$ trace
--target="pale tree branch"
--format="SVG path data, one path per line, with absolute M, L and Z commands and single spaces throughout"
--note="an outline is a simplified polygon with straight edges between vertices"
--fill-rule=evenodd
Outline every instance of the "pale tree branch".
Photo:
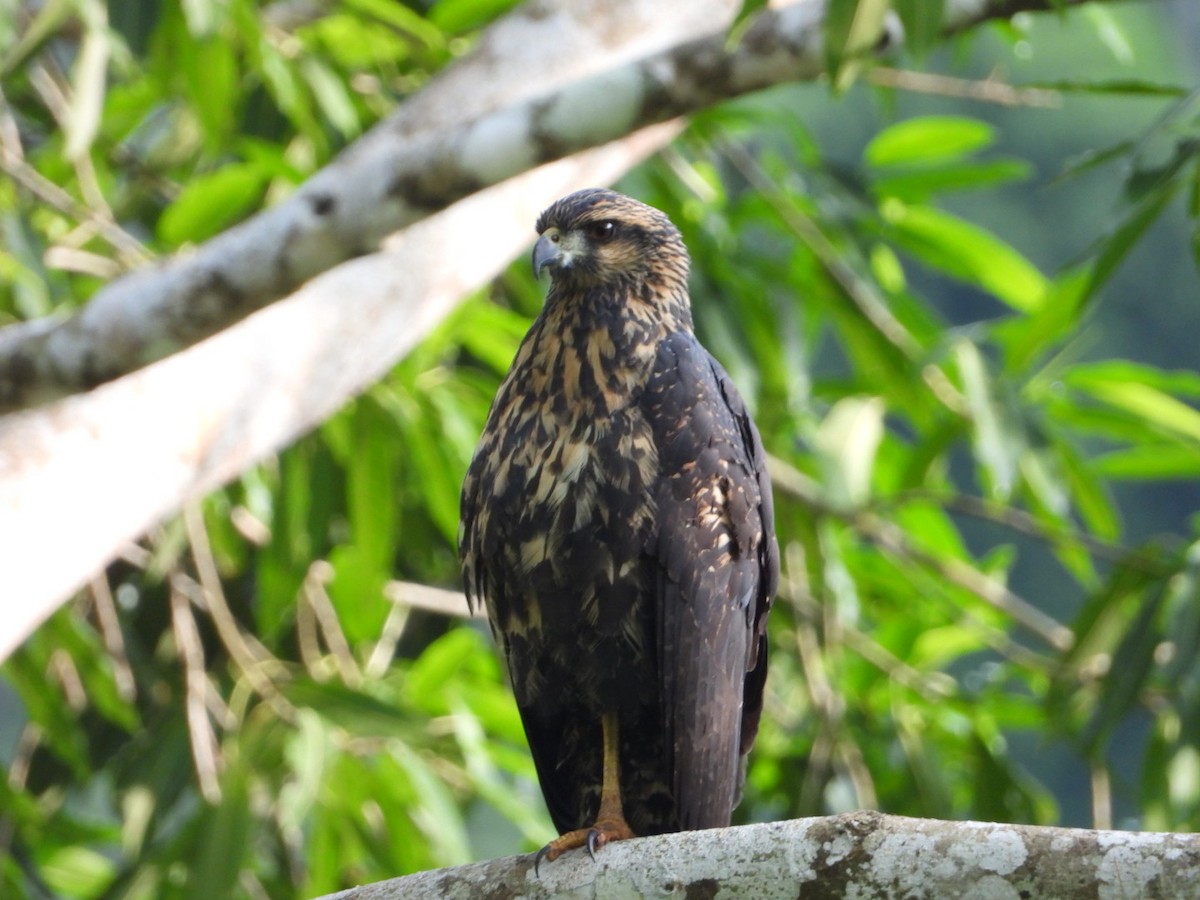
M 820 73 L 822 4 L 810 0 L 762 14 L 736 47 L 725 50 L 724 15 L 707 24 L 708 34 L 695 39 L 681 28 L 667 47 L 496 106 L 441 126 L 400 114 L 382 124 L 307 182 L 290 199 L 233 228 L 188 254 L 113 282 L 100 291 L 81 312 L 63 322 L 37 322 L 0 332 L 0 411 L 21 408 L 102 384 L 197 342 L 296 289 L 308 279 L 342 262 L 373 252 L 387 235 L 413 224 L 459 200 L 550 161 L 621 138 L 634 131 L 763 87 Z M 528 47 L 559 39 L 556 32 L 528 35 Z
M 736 0 L 626 0 L 534 0 L 488 28 L 471 54 L 452 66 L 287 201 L 185 255 L 111 283 L 75 319 L 39 321 L 0 331 L 0 393 L 9 405 L 26 404 L 101 382 L 168 354 L 175 354 L 93 391 L 0 418 L 0 598 L 0 660 L 62 601 L 132 542 L 188 499 L 219 486 L 313 427 L 393 365 L 468 293 L 487 283 L 529 242 L 536 214 L 552 200 L 578 187 L 611 182 L 678 132 L 672 121 L 624 136 L 640 122 L 657 120 L 780 79 L 811 77 L 820 71 L 820 1 L 808 0 L 764 19 L 727 55 L 723 31 L 740 5 Z M 1003 0 L 950 0 L 947 28 L 1011 9 Z M 520 174 L 528 165 L 612 138 L 621 140 Z M 411 221 L 381 252 L 370 252 L 384 233 Z M 290 298 L 246 315 L 311 278 Z M 430 215 L 476 187 L 506 179 Z M 221 332 L 180 352 L 175 350 L 223 328 Z
M 467 103 L 452 121 L 426 115 L 429 104 L 413 104 L 380 125 L 303 185 L 292 197 L 184 255 L 117 280 L 102 289 L 81 312 L 63 321 L 38 321 L 0 331 L 0 411 L 23 408 L 97 386 L 196 343 L 298 288 L 303 282 L 347 260 L 373 252 L 384 237 L 481 190 L 542 164 L 737 96 L 783 82 L 817 77 L 824 64 L 822 40 L 823 1 L 805 0 L 762 12 L 732 47 L 725 32 L 730 3 L 714 3 L 705 19 L 696 21 L 693 3 L 664 46 L 638 36 L 627 44 L 644 55 L 621 54 L 588 71 L 534 85 L 499 102 Z M 1000 0 L 951 0 L 946 13 L 947 30 L 1025 5 Z M 526 47 L 541 47 L 558 40 L 557 23 L 529 16 L 525 19 Z M 623 4 L 615 14 L 626 31 L 637 18 Z M 878 45 L 880 51 L 902 39 L 896 24 Z
M 606 845 L 593 859 L 576 850 L 540 867 L 540 877 L 534 874 L 532 856 L 509 857 L 401 877 L 328 895 L 324 900 L 396 900 L 415 897 L 455 900 L 488 896 L 532 900 L 600 898 L 619 900 L 647 897 L 749 897 L 992 898 L 1037 898 L 1041 900 L 1136 900 L 1193 897 L 1200 880 L 1200 835 L 1122 832 L 905 818 L 866 811 L 842 815 L 648 837 Z

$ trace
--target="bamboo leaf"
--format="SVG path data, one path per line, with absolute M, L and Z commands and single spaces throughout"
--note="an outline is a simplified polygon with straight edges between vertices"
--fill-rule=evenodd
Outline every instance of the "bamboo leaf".
M 965 395 L 973 426 L 973 440 L 976 456 L 987 477 L 990 493 L 1001 498 L 1008 498 L 1015 488 L 1023 442 L 1013 431 L 994 395 L 982 356 L 974 345 L 966 341 L 960 341 L 955 348 L 955 357 L 963 382 Z
M 899 16 L 904 27 L 905 49 L 920 58 L 938 42 L 942 35 L 944 4 L 943 0 L 893 0 L 893 7 Z
M 1200 450 L 1194 447 L 1175 444 L 1151 444 L 1101 453 L 1092 460 L 1090 466 L 1098 476 L 1110 479 L 1129 481 L 1154 481 L 1171 480 L 1192 481 L 1200 478 Z
M 958 161 L 993 144 L 995 135 L 993 126 L 977 119 L 957 116 L 924 116 L 903 121 L 884 129 L 872 138 L 864 150 L 864 160 L 873 167 L 939 163 Z
M 239 220 L 258 205 L 267 181 L 264 173 L 257 165 L 235 163 L 194 179 L 164 212 L 158 223 L 158 237 L 171 246 L 205 241 Z
M 1035 312 L 1043 306 L 1048 286 L 1047 280 L 1034 265 L 1009 245 L 979 226 L 952 215 L 927 206 L 909 205 L 891 200 L 884 203 L 882 211 L 896 242 L 924 263 L 970 283 L 977 284 L 1020 312 Z
M 816 443 L 824 457 L 827 473 L 826 485 L 831 501 L 841 508 L 853 508 L 864 504 L 870 496 L 875 456 L 883 434 L 883 418 L 885 407 L 882 398 L 849 397 L 838 401 L 822 423 L 816 436 Z
M 1148 384 L 1129 381 L 1095 381 L 1078 384 L 1080 388 L 1094 397 L 1168 431 L 1200 443 L 1200 411 Z
M 70 161 L 77 161 L 88 153 L 99 129 L 106 87 L 106 75 L 113 37 L 107 27 L 107 12 L 100 0 L 81 0 L 80 9 L 85 25 L 84 34 L 72 74 L 72 93 L 64 125 L 67 136 L 65 155 Z
M 836 91 L 844 91 L 852 84 L 861 66 L 861 57 L 878 44 L 884 32 L 885 21 L 890 5 L 890 0 L 831 0 L 827 7 L 824 25 L 827 69 Z

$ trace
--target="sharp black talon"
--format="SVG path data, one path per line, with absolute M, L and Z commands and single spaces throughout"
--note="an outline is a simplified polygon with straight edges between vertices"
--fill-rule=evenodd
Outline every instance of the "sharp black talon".
M 535 874 L 535 878 L 540 878 L 540 863 L 547 854 L 550 848 L 549 844 L 544 846 L 536 853 L 534 862 Z
M 595 850 L 598 849 L 598 842 L 600 835 L 599 830 L 593 829 L 589 831 L 586 844 L 589 855 L 594 863 L 595 859 Z

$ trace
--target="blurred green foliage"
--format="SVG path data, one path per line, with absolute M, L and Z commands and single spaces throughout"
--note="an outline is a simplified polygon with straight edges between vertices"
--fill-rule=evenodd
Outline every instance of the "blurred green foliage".
M 676 145 L 625 178 L 621 188 L 669 212 L 692 250 L 698 330 L 749 397 L 772 458 L 785 578 L 774 617 L 768 702 L 739 822 L 870 808 L 922 816 L 1183 830 L 1200 827 L 1200 553 L 1194 509 L 1200 465 L 1200 378 L 1193 358 L 1171 351 L 1180 331 L 1194 353 L 1200 174 L 1200 104 L 1191 72 L 1165 58 L 1162 27 L 1144 8 L 1073 10 L 1051 24 L 1024 18 L 939 45 L 937 2 L 897 3 L 920 54 L 904 69 L 862 70 L 855 53 L 871 36 L 854 3 L 836 3 L 830 66 L 844 95 L 822 87 L 782 88 L 699 114 Z M 409 607 L 404 582 L 457 588 L 457 490 L 494 392 L 538 306 L 542 291 L 519 260 L 487 293 L 469 299 L 381 382 L 300 442 L 160 528 L 51 619 L 0 670 L 0 894 L 7 897 L 294 897 L 538 846 L 551 835 L 515 711 L 484 626 Z M 103 280 L 216 233 L 289 191 L 452 58 L 510 2 L 288 4 L 52 1 L 0 28 L 6 172 L 0 187 L 0 323 L 79 306 Z M 994 67 L 1028 73 L 1024 91 L 983 77 Z

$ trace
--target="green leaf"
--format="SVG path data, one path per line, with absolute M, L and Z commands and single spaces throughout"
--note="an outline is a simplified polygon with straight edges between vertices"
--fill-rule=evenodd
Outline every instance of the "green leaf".
M 361 398 L 325 427 L 324 433 L 329 436 L 339 461 L 345 468 L 346 502 L 350 537 L 330 552 L 328 559 L 334 570 L 334 577 L 328 586 L 328 592 L 338 612 L 339 621 L 352 645 L 376 639 L 391 607 L 383 595 L 383 587 L 391 576 L 398 518 L 397 489 L 397 444 L 385 437 L 393 427 L 392 417 L 369 395 Z
M 1097 399 L 1130 413 L 1171 432 L 1200 443 L 1200 411 L 1167 394 L 1155 387 L 1142 383 L 1118 381 L 1085 381 L 1076 385 Z
M 314 113 L 309 95 L 305 92 L 294 62 L 282 54 L 265 36 L 259 43 L 261 58 L 261 73 L 265 84 L 279 108 L 294 126 L 318 148 L 324 149 L 327 143 L 324 133 Z
M 384 589 L 391 575 L 389 561 L 382 559 L 373 548 L 354 543 L 348 543 L 334 547 L 327 558 L 334 571 L 334 576 L 327 586 L 328 595 L 337 613 L 338 623 L 343 630 L 349 644 L 353 647 L 378 639 L 391 607 L 384 595 Z
M 1130 481 L 1193 480 L 1200 479 L 1200 452 L 1197 448 L 1175 444 L 1156 444 L 1122 449 L 1100 454 L 1091 461 L 1091 466 L 1098 475 L 1109 478 Z
M 106 88 L 106 73 L 115 36 L 107 27 L 107 15 L 102 0 L 78 0 L 76 5 L 85 25 L 85 31 L 79 44 L 72 74 L 72 86 L 67 113 L 63 124 L 67 137 L 64 153 L 68 160 L 78 161 L 89 152 L 100 126 Z
M 942 32 L 944 5 L 944 0 L 893 0 L 893 8 L 899 16 L 904 27 L 905 49 L 920 58 L 928 51 L 941 42 L 943 38 Z
M 1096 459 L 1084 461 L 1079 450 L 1073 445 L 1056 439 L 1055 444 L 1058 460 L 1064 471 L 1074 505 L 1086 526 L 1100 539 L 1116 540 L 1122 531 L 1112 496 L 1100 479 L 1105 473 L 1102 463 Z
M 1007 499 L 1015 488 L 1019 464 L 1024 443 L 1020 435 L 1014 432 L 1006 414 L 994 395 L 984 360 L 977 347 L 968 341 L 960 341 L 955 347 L 955 356 L 962 379 L 968 408 L 973 426 L 973 439 L 975 454 L 987 476 L 990 494 Z
M 226 152 L 231 134 L 236 130 L 239 111 L 238 95 L 240 90 L 238 67 L 234 46 L 228 41 L 214 38 L 193 43 L 182 42 L 181 74 L 188 97 L 199 117 L 207 147 L 214 153 Z
M 517 825 L 526 839 L 532 843 L 541 844 L 556 834 L 546 813 L 540 804 L 529 804 L 526 799 L 513 791 L 511 783 L 503 778 L 489 747 L 480 722 L 466 704 L 456 700 L 451 716 L 456 738 L 474 785 L 482 797 L 503 813 L 507 819 Z
M 1200 794 L 1200 752 L 1193 746 L 1186 746 L 1176 752 L 1168 765 L 1166 776 L 1169 797 L 1176 807 L 1186 810 L 1190 807 L 1194 809 L 1197 803 L 1196 799 Z
M 1163 392 L 1200 399 L 1200 374 L 1189 370 L 1165 370 L 1124 359 L 1115 359 L 1079 364 L 1072 367 L 1065 377 L 1069 384 L 1085 389 L 1089 386 L 1132 382 L 1149 386 Z
M 450 34 L 457 35 L 479 27 L 493 20 L 516 5 L 520 0 L 437 0 L 430 9 L 428 15 L 429 21 Z
M 201 242 L 221 232 L 242 218 L 257 206 L 265 189 L 266 179 L 263 171 L 254 164 L 235 163 L 192 180 L 180 195 L 163 213 L 159 220 L 157 230 L 159 238 L 171 246 Z
M 877 167 L 938 163 L 959 160 L 991 145 L 994 140 L 994 127 L 977 119 L 954 116 L 926 116 L 902 121 L 881 131 L 864 148 L 864 159 L 870 166 Z
M 100 896 L 113 881 L 116 875 L 116 866 L 112 860 L 100 853 L 87 847 L 66 845 L 53 848 L 47 852 L 38 854 L 38 873 L 45 883 L 54 893 L 63 897 L 86 899 Z
M 726 48 L 730 49 L 736 46 L 746 31 L 753 23 L 755 19 L 762 10 L 768 7 L 768 0 L 742 0 L 741 6 L 729 27 L 726 42 Z
M 285 826 L 305 820 L 317 803 L 329 765 L 331 740 L 326 722 L 319 713 L 311 708 L 301 708 L 296 711 L 297 727 L 287 740 L 285 754 L 291 775 L 280 789 L 277 802 L 279 819 Z
M 77 777 L 81 777 L 89 770 L 86 735 L 77 716 L 66 703 L 59 687 L 47 678 L 49 654 L 41 644 L 46 642 L 39 630 L 32 639 L 4 662 L 4 674 L 19 696 L 29 719 L 40 727 L 49 749 L 60 759 L 68 764 Z
M 431 714 L 441 715 L 449 710 L 450 702 L 446 692 L 447 686 L 453 682 L 455 674 L 471 670 L 474 666 L 474 661 L 482 654 L 488 654 L 492 651 L 485 646 L 478 633 L 472 628 L 460 627 L 452 630 L 428 646 L 407 672 L 405 687 L 413 703 Z
M 1040 446 L 1024 447 L 1019 457 L 1019 468 L 1033 509 L 1056 520 L 1065 520 L 1070 511 L 1069 496 L 1059 470 L 1055 454 L 1045 452 Z
M 1006 375 L 1013 375 L 1026 371 L 1058 346 L 1062 339 L 1076 330 L 1086 309 L 1087 285 L 1092 273 L 1087 267 L 1077 267 L 1058 274 L 1048 285 L 1043 303 L 1032 315 L 1012 317 L 998 325 L 993 332 L 998 342 L 1005 348 L 1004 369 Z
M 1135 54 L 1123 24 L 1110 11 L 1091 3 L 1081 11 L 1082 17 L 1091 23 L 1100 41 L 1111 53 L 1114 59 L 1123 65 L 1128 66 L 1134 62 Z
M 827 476 L 825 480 L 827 497 L 839 508 L 850 509 L 864 504 L 870 497 L 875 458 L 883 433 L 884 401 L 878 397 L 846 397 L 836 403 L 822 423 L 815 438 L 815 443 L 821 452 Z
M 1104 148 L 1088 148 L 1066 162 L 1062 169 L 1050 183 L 1053 184 L 1079 175 L 1108 163 L 1120 157 L 1132 154 L 1136 149 L 1136 142 L 1131 140 L 1123 140 Z
M 195 38 L 202 39 L 210 37 L 216 30 L 223 16 L 222 6 L 226 5 L 215 0 L 182 0 L 181 6 L 186 18 L 188 29 Z
M 923 550 L 944 559 L 952 558 L 965 559 L 968 555 L 961 536 L 943 506 L 936 503 L 917 500 L 905 502 L 894 514 L 895 522 L 901 526 L 913 542 Z
M 848 88 L 854 80 L 861 65 L 861 58 L 876 46 L 883 35 L 886 16 L 890 6 L 890 0 L 830 0 L 827 6 L 824 27 L 827 70 L 835 90 L 841 92 Z
M 395 444 L 385 439 L 393 425 L 392 417 L 367 395 L 354 404 L 352 424 L 353 446 L 341 462 L 346 467 L 347 503 L 353 541 L 370 557 L 386 568 L 389 564 L 395 544 L 396 520 L 396 476 L 398 464 Z
M 192 849 L 185 898 L 232 897 L 245 861 L 253 848 L 254 817 L 250 808 L 250 795 L 246 772 L 235 763 L 227 769 L 220 781 L 221 799 L 215 807 L 207 807 L 199 819 L 195 843 Z
M 298 706 L 310 708 L 324 720 L 329 722 L 357 737 L 388 737 L 404 734 L 412 730 L 412 720 L 409 713 L 391 704 L 336 683 L 321 683 L 306 679 L 298 679 L 286 686 L 284 693 L 289 700 Z
M 392 757 L 397 760 L 414 787 L 417 800 L 412 815 L 438 859 L 445 865 L 462 865 L 472 860 L 469 838 L 461 815 L 443 779 L 437 777 L 423 758 L 402 742 L 391 742 L 390 747 Z
M 258 599 L 256 614 L 260 635 L 269 640 L 277 638 L 294 620 L 296 598 L 313 559 L 325 551 L 327 537 L 335 516 L 342 515 L 337 506 L 344 489 L 342 474 L 329 453 L 313 436 L 301 441 L 282 454 L 278 462 L 277 476 L 270 480 L 272 508 L 264 520 L 269 523 L 272 539 L 259 553 L 255 575 Z
M 1185 86 L 1138 79 L 1107 79 L 1097 80 L 1075 79 L 1063 79 L 1059 80 L 1037 81 L 1021 84 L 1022 87 L 1059 91 L 1066 93 L 1098 94 L 1115 96 L 1180 97 L 1186 96 L 1191 90 Z M 1097 154 L 1106 158 L 1118 152 L 1126 152 L 1131 146 L 1131 142 L 1122 142 L 1115 147 Z
M 941 670 L 953 661 L 968 654 L 983 649 L 983 642 L 978 629 L 964 627 L 960 625 L 948 625 L 939 627 L 926 629 L 921 632 L 906 659 L 911 664 L 923 670 Z
M 1091 753 L 1095 753 L 1134 704 L 1145 686 L 1153 665 L 1154 651 L 1163 638 L 1157 623 L 1165 594 L 1160 590 L 1147 600 L 1140 603 L 1137 614 L 1127 628 L 1114 653 L 1096 709 L 1081 737 Z
M 1018 311 L 1029 313 L 1041 308 L 1045 300 L 1048 282 L 1038 269 L 1011 246 L 977 225 L 947 213 L 925 206 L 909 205 L 890 199 L 883 204 L 882 212 L 896 242 L 921 261 L 953 276 L 982 287 Z
M 315 98 L 319 107 L 331 124 L 347 139 L 357 136 L 361 130 L 358 113 L 344 80 L 328 66 L 312 57 L 302 60 L 300 70 Z
M 1161 577 L 1158 573 L 1145 570 L 1139 554 L 1131 553 L 1126 557 L 1117 561 L 1110 570 L 1106 583 L 1098 590 L 1091 592 L 1072 626 L 1075 636 L 1075 643 L 1062 660 L 1069 665 L 1057 673 L 1051 702 L 1060 702 L 1063 693 L 1078 689 L 1068 667 L 1076 665 L 1099 654 L 1112 654 L 1116 646 L 1128 633 L 1134 616 L 1145 604 L 1145 595 Z
M 1183 180 L 1178 177 L 1185 169 L 1190 169 L 1200 153 L 1200 139 L 1190 137 L 1176 141 L 1171 156 L 1165 161 L 1148 164 L 1138 158 L 1133 172 L 1128 176 L 1125 186 L 1125 192 L 1128 198 L 1135 200 L 1154 196 L 1160 191 L 1172 192 L 1183 187 Z

